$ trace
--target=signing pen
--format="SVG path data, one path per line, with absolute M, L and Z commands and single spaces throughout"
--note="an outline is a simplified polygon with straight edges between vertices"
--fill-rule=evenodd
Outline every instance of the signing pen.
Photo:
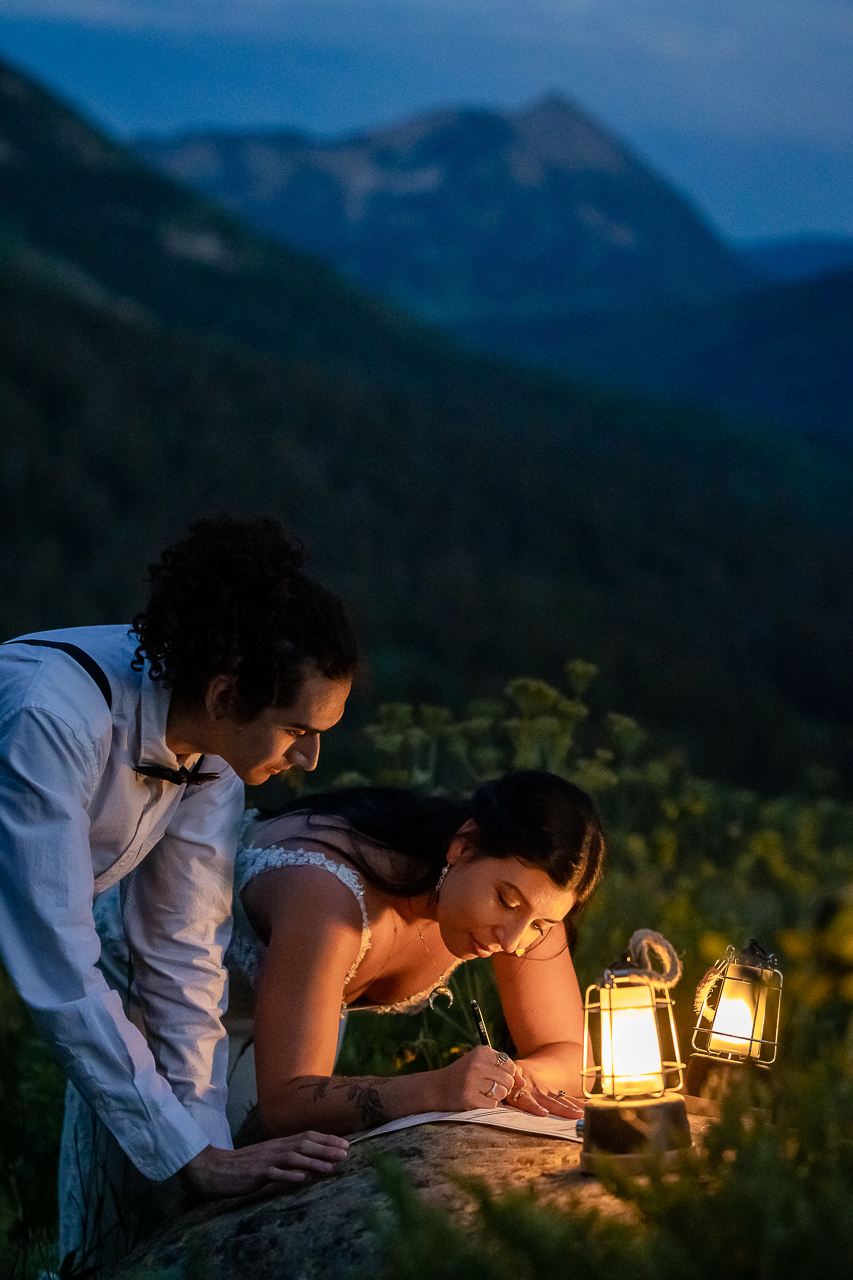
M 471 1007 L 477 1027 L 478 1032 L 481 1044 L 487 1047 L 492 1047 L 491 1041 L 478 1003 L 476 999 L 471 999 Z

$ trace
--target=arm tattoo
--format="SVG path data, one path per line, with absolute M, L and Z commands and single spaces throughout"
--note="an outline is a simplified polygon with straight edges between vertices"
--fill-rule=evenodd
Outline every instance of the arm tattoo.
M 299 1085 L 300 1089 L 311 1089 L 313 1092 L 313 1102 L 324 1100 L 329 1084 L 329 1079 L 323 1079 L 318 1082 Z
M 366 1129 L 387 1123 L 387 1117 L 384 1112 L 380 1095 L 377 1089 L 370 1084 L 339 1085 L 335 1088 L 347 1088 L 347 1101 L 353 1102 Z
M 369 1086 L 359 1088 L 355 1087 L 351 1088 L 347 1096 L 350 1101 L 355 1094 L 355 1105 L 361 1116 L 366 1127 L 372 1127 L 386 1123 L 387 1118 L 383 1110 L 380 1095 L 377 1089 Z

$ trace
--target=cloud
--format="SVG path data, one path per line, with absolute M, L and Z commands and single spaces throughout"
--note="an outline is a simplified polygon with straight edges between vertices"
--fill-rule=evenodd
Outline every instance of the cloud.
M 259 34 L 284 34 L 333 25 L 343 40 L 358 38 L 360 30 L 375 30 L 379 22 L 394 29 L 446 21 L 455 16 L 508 38 L 546 41 L 556 36 L 567 41 L 622 38 L 666 57 L 694 57 L 702 47 L 726 54 L 748 35 L 765 38 L 786 31 L 795 39 L 798 32 L 849 38 L 853 29 L 853 9 L 848 0 L 745 0 L 670 0 L 5 0 L 3 11 L 6 17 L 55 19 L 134 30 L 254 31 Z
M 327 69 L 331 94 L 333 77 L 348 93 L 360 78 L 369 97 L 369 81 L 408 83 L 419 96 L 433 83 L 432 102 L 462 100 L 511 105 L 551 87 L 573 94 L 622 130 L 639 118 L 650 131 L 708 132 L 733 138 L 785 137 L 834 145 L 853 144 L 853 5 L 850 0 L 4 0 L 0 23 L 16 18 L 87 27 L 95 31 L 188 42 L 234 40 L 259 49 L 278 44 L 284 57 Z

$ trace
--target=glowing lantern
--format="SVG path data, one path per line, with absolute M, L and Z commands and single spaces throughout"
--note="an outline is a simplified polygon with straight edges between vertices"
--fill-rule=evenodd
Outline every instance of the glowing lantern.
M 731 946 L 706 975 L 697 991 L 696 1004 L 698 1016 L 692 1042 L 695 1050 L 688 1067 L 686 1086 L 689 1094 L 714 1094 L 724 1087 L 719 1067 L 769 1067 L 776 1058 L 782 983 L 782 976 L 772 955 L 768 955 L 754 939 L 738 954 Z
M 584 1147 L 581 1156 L 581 1170 L 594 1173 L 599 1157 L 606 1156 L 631 1171 L 641 1171 L 652 1151 L 667 1164 L 679 1150 L 692 1145 L 683 1098 L 673 1090 L 681 1087 L 683 1065 L 679 1060 L 676 1030 L 669 990 L 679 979 L 682 967 L 671 945 L 662 936 L 643 929 L 632 936 L 628 954 L 606 970 L 599 981 L 588 988 L 585 1001 L 585 1042 L 594 1062 L 584 1069 L 584 1092 L 587 1102 L 583 1124 Z M 663 961 L 665 972 L 651 968 L 650 953 L 654 953 Z
M 590 988 L 587 998 L 587 1010 L 591 1009 L 590 993 L 597 990 L 601 1020 L 601 1091 L 604 1096 L 619 1098 L 631 1095 L 658 1095 L 664 1092 L 662 1056 L 656 1016 L 657 1006 L 652 988 L 611 972 L 608 984 L 598 988 Z

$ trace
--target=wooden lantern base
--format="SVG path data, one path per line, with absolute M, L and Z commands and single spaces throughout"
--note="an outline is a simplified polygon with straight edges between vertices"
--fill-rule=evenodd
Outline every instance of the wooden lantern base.
M 677 1168 L 683 1151 L 691 1147 L 692 1141 L 684 1099 L 680 1094 L 668 1092 L 657 1098 L 616 1101 L 602 1098 L 587 1099 L 583 1124 L 584 1141 L 580 1159 L 581 1173 L 594 1174 L 603 1160 L 614 1164 L 627 1173 L 644 1173 L 650 1160 L 666 1168 Z

